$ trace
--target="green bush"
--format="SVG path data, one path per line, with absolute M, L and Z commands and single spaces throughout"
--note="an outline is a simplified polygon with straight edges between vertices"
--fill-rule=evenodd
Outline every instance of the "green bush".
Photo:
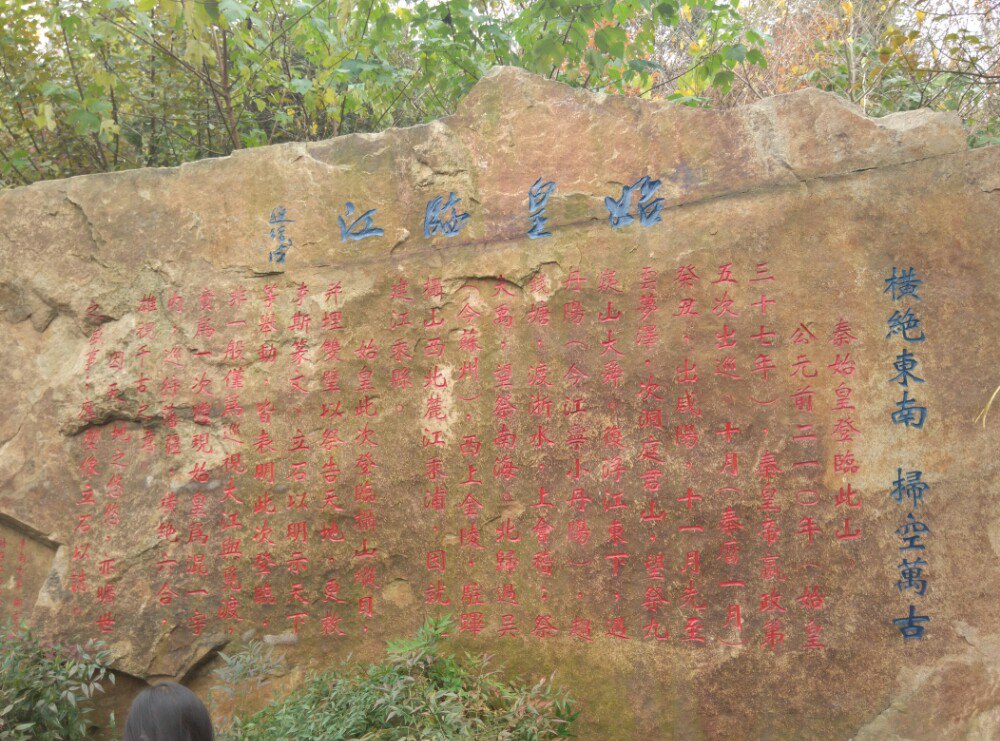
M 237 646 L 228 653 L 220 651 L 218 655 L 224 664 L 212 672 L 221 681 L 212 688 L 210 704 L 217 727 L 226 728 L 231 725 L 233 717 L 251 710 L 259 709 L 264 703 L 262 692 L 272 679 L 285 671 L 283 657 L 275 654 L 274 648 L 261 641 L 251 640 L 244 645 Z
M 486 670 L 487 657 L 466 655 L 462 660 L 439 651 L 441 640 L 453 626 L 449 619 L 427 621 L 412 640 L 390 643 L 387 661 L 339 675 L 331 671 L 317 676 L 288 697 L 245 720 L 236 720 L 226 736 L 230 738 L 276 739 L 411 739 L 544 739 L 571 736 L 571 726 L 577 715 L 570 698 L 544 680 L 530 687 L 502 680 L 496 672 Z
M 106 679 L 113 683 L 115 678 L 108 668 L 109 652 L 99 643 L 90 641 L 84 645 L 68 646 L 38 640 L 27 628 L 9 626 L 0 636 L 0 739 L 19 738 L 46 739 L 84 739 L 87 733 L 87 704 L 96 691 L 102 691 L 101 682 Z

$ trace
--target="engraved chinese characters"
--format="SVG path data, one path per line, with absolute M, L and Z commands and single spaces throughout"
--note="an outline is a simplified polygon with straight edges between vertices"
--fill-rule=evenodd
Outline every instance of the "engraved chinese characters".
M 518 283 L 503 277 L 457 280 L 406 271 L 386 271 L 363 315 L 353 310 L 354 287 L 338 277 L 312 284 L 277 278 L 137 298 L 128 349 L 107 347 L 96 319 L 83 368 L 105 364 L 115 380 L 89 394 L 138 403 L 140 424 L 92 425 L 81 438 L 81 492 L 72 572 L 77 609 L 110 635 L 128 588 L 104 553 L 109 538 L 121 536 L 122 509 L 137 497 L 156 498 L 156 517 L 142 533 L 156 552 L 143 578 L 155 584 L 159 620 L 182 625 L 193 635 L 240 630 L 362 636 L 400 606 L 400 573 L 410 586 L 404 608 L 418 614 L 455 613 L 459 632 L 473 636 L 670 641 L 696 646 L 708 640 L 762 650 L 824 650 L 838 629 L 825 618 L 838 595 L 827 574 L 852 557 L 851 545 L 865 536 L 863 497 L 852 477 L 859 471 L 855 348 L 861 340 L 849 317 L 818 317 L 786 300 L 779 265 L 736 259 L 649 265 L 628 272 L 609 264 L 536 271 Z M 93 396 L 78 411 L 83 422 L 93 413 Z

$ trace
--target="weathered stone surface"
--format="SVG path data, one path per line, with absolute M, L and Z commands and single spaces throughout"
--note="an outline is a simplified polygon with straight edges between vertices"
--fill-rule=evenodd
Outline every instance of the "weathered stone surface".
M 582 700 L 584 737 L 985 738 L 1000 735 L 996 594 L 1000 585 L 996 410 L 975 422 L 1000 382 L 991 352 L 997 321 L 1000 149 L 965 150 L 965 133 L 953 116 L 919 111 L 872 120 L 833 96 L 809 90 L 726 112 L 589 94 L 502 67 L 485 77 L 451 118 L 410 129 L 260 149 L 189 165 L 43 183 L 0 194 L 0 309 L 6 358 L 0 376 L 8 392 L 0 427 L 0 536 L 6 539 L 0 615 L 24 600 L 39 631 L 76 639 L 98 634 L 101 615 L 120 671 L 141 678 L 179 677 L 205 688 L 213 653 L 236 639 L 257 636 L 281 646 L 297 671 L 380 654 L 384 639 L 409 634 L 428 614 L 483 612 L 484 631 L 461 641 L 496 653 L 518 671 L 555 677 Z M 915 515 L 926 524 L 927 594 L 898 589 L 899 529 L 910 510 L 889 495 L 899 470 L 921 470 L 930 487 Z M 611 229 L 606 201 L 644 176 L 661 180 L 662 222 Z M 516 478 L 497 478 L 497 364 L 512 363 Z M 920 360 L 908 392 L 929 410 L 922 430 L 890 421 L 902 389 L 890 380 L 903 348 Z M 453 191 L 470 216 L 455 238 L 423 237 L 426 204 Z M 757 466 L 767 451 L 776 454 L 779 540 L 769 546 L 758 534 L 766 517 Z M 545 211 L 552 237 L 528 240 L 528 190 L 538 177 L 558 184 Z M 338 225 L 347 201 L 373 209 L 384 235 L 345 243 Z M 443 435 L 447 496 L 443 511 L 424 506 L 434 432 Z M 719 519 L 730 505 L 742 520 L 740 563 L 720 559 Z M 285 265 L 270 264 L 269 214 L 285 206 L 292 242 Z M 887 317 L 909 307 L 920 316 L 927 339 L 918 343 L 887 336 Z M 737 380 L 716 376 L 723 324 L 738 330 Z M 919 301 L 882 292 L 892 271 L 913 267 L 920 276 Z M 911 605 L 932 618 L 921 640 L 903 640 L 893 622 Z M 233 511 L 242 525 L 243 559 L 227 561 L 220 552 Z M 376 434 L 375 471 L 359 473 L 359 433 L 367 422 Z M 274 364 L 259 359 L 261 314 L 276 313 Z M 824 607 L 811 612 L 795 601 L 813 583 L 823 587 Z M 163 381 L 177 375 L 176 423 L 164 411 Z M 810 382 L 817 393 L 812 413 L 793 405 L 791 394 Z M 514 551 L 521 563 L 509 577 L 496 571 L 496 551 Z M 783 578 L 764 579 L 760 560 L 773 552 L 782 557 Z M 849 321 L 855 340 L 836 347 L 829 338 L 840 318 Z M 670 602 L 651 612 L 642 605 L 649 587 L 661 586 Z M 809 619 L 821 625 L 824 650 L 804 648 Z M 848 415 L 859 431 L 851 444 L 838 441 L 835 426 Z M 320 620 L 338 609 L 344 636 L 323 635 Z M 463 584 L 481 583 L 484 606 L 463 605 Z M 531 415 L 531 396 L 549 393 L 553 416 Z M 860 467 L 849 475 L 834 468 L 834 457 L 851 450 Z M 642 561 L 664 553 L 664 579 L 652 581 Z M 572 637 L 574 616 L 592 620 L 593 641 Z M 570 520 L 588 520 L 590 541 L 569 541 Z M 766 623 L 779 618 L 786 641 L 766 647 Z M 663 428 L 639 424 L 641 409 L 662 407 Z M 676 426 L 692 424 L 701 436 L 696 447 L 680 444 Z M 853 411 L 833 409 L 841 381 L 852 389 Z M 802 354 L 818 367 L 813 381 L 792 375 Z M 258 574 L 253 557 L 266 549 L 276 562 L 271 575 Z M 428 604 L 428 586 L 441 580 L 450 606 Z M 462 362 L 479 355 L 479 381 L 460 380 Z M 321 361 L 323 340 L 340 341 L 342 361 Z M 578 393 L 590 411 L 571 420 L 562 409 Z M 300 367 L 290 358 L 298 338 L 307 338 L 311 355 Z M 806 515 L 821 528 L 813 547 L 798 532 Z M 847 482 L 861 494 L 857 509 L 835 500 Z M 687 290 L 673 278 L 689 264 L 702 279 Z M 341 479 L 327 485 L 320 470 L 329 457 L 340 465 Z M 670 632 L 666 641 L 643 637 L 651 616 Z M 558 634 L 535 637 L 537 615 L 550 615 Z M 270 582 L 277 604 L 254 604 L 254 589 Z M 329 579 L 339 580 L 345 604 L 322 600 Z M 13 556 L 22 537 L 30 554 L 20 581 Z M 624 618 L 629 640 L 605 636 L 612 617 Z M 255 480 L 255 465 L 275 461 L 275 483 Z M 413 388 L 394 388 L 391 371 L 409 366 Z M 520 605 L 498 604 L 497 589 L 514 583 Z M 686 390 L 694 390 L 701 416 L 676 408 Z M 720 473 L 727 451 L 739 453 L 739 477 Z M 691 617 L 701 619 L 705 642 L 684 641 Z M 377 590 L 354 580 L 364 565 L 376 566 Z M 677 383 L 685 359 L 700 369 L 696 384 Z M 624 292 L 600 290 L 600 276 L 614 269 Z M 593 499 L 582 514 L 567 503 L 576 487 Z M 620 544 L 631 555 L 616 576 L 608 558 Z M 723 626 L 735 603 L 742 607 L 743 633 Z M 502 614 L 516 616 L 518 636 L 497 635 Z M 188 543 L 191 521 L 203 521 L 208 544 Z M 276 441 L 274 454 L 252 450 L 261 429 Z M 461 506 L 470 490 L 484 506 L 472 521 Z M 769 381 L 752 371 L 764 353 L 776 363 Z M 245 339 L 245 360 L 225 358 L 231 338 Z M 428 570 L 428 550 L 446 552 L 445 572 Z M 531 565 L 540 550 L 554 556 L 551 576 Z M 479 351 L 460 346 L 464 328 L 479 329 Z M 850 376 L 829 370 L 847 352 L 857 366 Z M 309 333 L 289 329 L 298 310 L 312 315 Z M 532 305 L 550 306 L 549 324 L 528 321 Z M 702 611 L 683 599 L 690 581 L 707 603 Z M 313 448 L 308 455 L 288 450 L 298 429 Z M 205 552 L 207 575 L 185 573 L 197 552 Z M 659 311 L 640 321 L 642 296 L 655 295 Z M 261 422 L 255 405 L 268 398 L 276 408 L 271 422 Z M 539 511 L 554 528 L 547 544 L 537 541 Z M 420 285 L 439 276 L 443 295 L 428 300 Z M 324 372 L 339 369 L 340 392 L 323 390 Z M 409 303 L 390 297 L 400 277 L 410 282 Z M 298 551 L 311 560 L 304 574 L 285 567 Z M 623 370 L 618 387 L 602 376 L 617 357 Z M 377 498 L 370 506 L 354 495 L 367 478 Z M 547 425 L 554 445 L 530 443 L 539 424 Z M 716 433 L 729 421 L 742 432 L 729 445 Z M 659 461 L 641 457 L 648 437 L 660 442 Z M 659 333 L 650 346 L 635 341 L 648 321 Z M 484 550 L 461 544 L 475 521 Z M 225 398 L 238 393 L 243 417 L 226 414 Z M 252 540 L 265 521 L 274 529 L 270 546 Z M 341 310 L 344 330 L 327 330 L 321 320 Z M 474 433 L 483 447 L 475 457 L 458 446 Z M 616 490 L 628 504 L 621 512 L 601 505 Z M 714 311 L 726 290 L 739 317 Z M 393 359 L 392 344 L 402 338 L 414 359 Z M 427 419 L 427 399 L 439 395 L 442 418 Z M 364 367 L 374 370 L 372 393 L 357 388 Z M 310 508 L 302 514 L 285 503 L 304 491 Z M 299 520 L 307 521 L 306 543 L 287 538 Z M 321 539 L 331 521 L 345 535 L 343 543 Z M 752 305 L 763 292 L 778 302 L 764 314 Z M 226 388 L 228 371 L 244 368 L 243 386 Z M 322 416 L 323 404 L 340 400 L 344 417 Z M 371 595 L 374 617 L 358 616 L 358 599 Z M 346 444 L 321 447 L 327 429 L 336 429 Z M 651 467 L 663 473 L 655 492 L 641 477 Z M 375 530 L 358 529 L 365 508 L 377 515 Z M 782 593 L 781 609 L 762 610 L 772 589 Z M 606 473 L 615 454 L 623 458 L 621 481 Z M 752 338 L 761 326 L 776 332 L 772 346 Z M 394 312 L 408 311 L 412 326 L 391 328 Z M 550 364 L 550 389 L 538 383 L 538 363 Z M 711 283 L 729 263 L 737 284 Z M 205 288 L 215 292 L 211 313 L 197 306 Z M 506 302 L 514 320 L 508 331 L 495 311 Z M 623 447 L 609 446 L 604 433 L 617 424 Z M 641 520 L 651 497 L 664 520 Z M 161 538 L 164 521 L 176 524 L 178 543 Z M 476 325 L 459 317 L 466 304 L 482 314 Z M 231 595 L 241 619 L 219 617 Z M 694 298 L 698 317 L 682 316 L 682 299 Z M 587 442 L 565 444 L 578 420 Z M 196 610 L 207 618 L 198 636 L 188 621 Z M 470 462 L 483 485 L 463 487 Z M 504 540 L 502 524 L 509 519 L 521 540 Z M 216 336 L 196 330 L 200 317 L 210 317 Z M 297 635 L 287 614 L 308 611 Z M 775 281 L 751 282 L 765 262 Z M 658 272 L 650 287 L 640 287 L 643 267 Z M 267 284 L 279 291 L 272 309 L 262 299 Z M 199 377 L 211 380 L 211 397 L 195 392 Z M 229 306 L 236 288 L 247 289 L 247 303 Z M 290 479 L 302 454 L 308 479 Z M 293 599 L 295 583 L 304 585 L 309 606 Z M 355 413 L 367 395 L 379 414 Z M 611 301 L 624 318 L 601 322 Z M 600 344 L 610 330 L 623 356 Z M 542 486 L 556 506 L 536 509 Z M 141 298 L 156 297 L 156 312 L 141 312 Z M 167 305 L 175 293 L 186 302 L 180 315 Z M 164 449 L 170 433 L 179 435 L 179 453 Z M 224 464 L 240 452 L 245 474 Z M 164 362 L 176 345 L 183 369 Z M 176 593 L 171 604 L 160 603 L 164 583 Z M 426 354 L 439 331 L 443 355 Z M 275 511 L 253 508 L 269 492 Z M 293 300 L 302 283 L 311 290 L 298 307 Z M 323 506 L 329 488 L 343 511 Z M 643 396 L 653 380 L 663 401 Z M 589 377 L 570 385 L 574 365 Z M 700 572 L 684 562 L 698 549 Z M 239 422 L 242 445 L 226 437 Z M 574 269 L 588 281 L 574 292 Z M 860 526 L 857 540 L 835 537 Z M 610 534 L 622 522 L 625 545 Z M 689 487 L 703 499 L 683 504 Z M 202 495 L 206 514 L 190 515 Z M 308 394 L 289 386 L 296 373 Z M 141 449 L 150 430 L 155 453 Z

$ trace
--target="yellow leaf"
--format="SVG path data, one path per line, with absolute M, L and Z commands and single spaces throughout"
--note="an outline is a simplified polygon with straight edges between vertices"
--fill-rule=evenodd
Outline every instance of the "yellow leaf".
M 841 3 L 841 7 L 846 17 L 851 17 L 853 14 L 853 3 L 848 1 Z
M 926 16 L 926 11 L 917 10 L 916 13 L 916 17 L 918 24 L 922 24 Z
M 691 22 L 692 18 L 692 12 L 690 7 L 688 4 L 684 4 L 680 9 L 680 14 L 686 21 Z
M 100 135 L 111 136 L 117 135 L 121 132 L 119 126 L 111 119 L 102 119 L 100 126 Z
M 213 49 L 206 41 L 194 38 L 190 38 L 186 42 L 183 59 L 198 68 L 204 61 L 213 66 L 216 61 Z
M 341 28 L 347 25 L 350 19 L 351 13 L 354 7 L 354 3 L 345 0 L 341 0 L 336 4 L 338 5 L 337 9 L 338 21 Z
M 159 5 L 171 22 L 181 15 L 184 9 L 182 0 L 162 0 Z

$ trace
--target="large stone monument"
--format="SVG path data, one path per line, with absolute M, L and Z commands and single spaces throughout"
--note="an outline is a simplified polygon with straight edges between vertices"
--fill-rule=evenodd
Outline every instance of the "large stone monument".
M 0 425 L 0 615 L 26 619 L 48 636 L 107 641 L 123 675 L 196 681 L 232 641 L 269 637 L 303 673 L 345 657 L 377 657 L 386 639 L 408 635 L 428 616 L 452 614 L 459 642 L 537 676 L 551 673 L 581 701 L 583 735 L 597 738 L 984 738 L 998 735 L 998 409 L 987 410 L 1000 378 L 994 358 L 1000 276 L 1000 148 L 971 150 L 955 117 L 921 110 L 870 120 L 834 96 L 809 89 L 726 112 L 591 94 L 502 67 L 485 76 L 451 118 L 408 129 L 263 148 L 171 169 L 142 170 L 43 183 L 0 193 L 0 294 L 6 397 Z

